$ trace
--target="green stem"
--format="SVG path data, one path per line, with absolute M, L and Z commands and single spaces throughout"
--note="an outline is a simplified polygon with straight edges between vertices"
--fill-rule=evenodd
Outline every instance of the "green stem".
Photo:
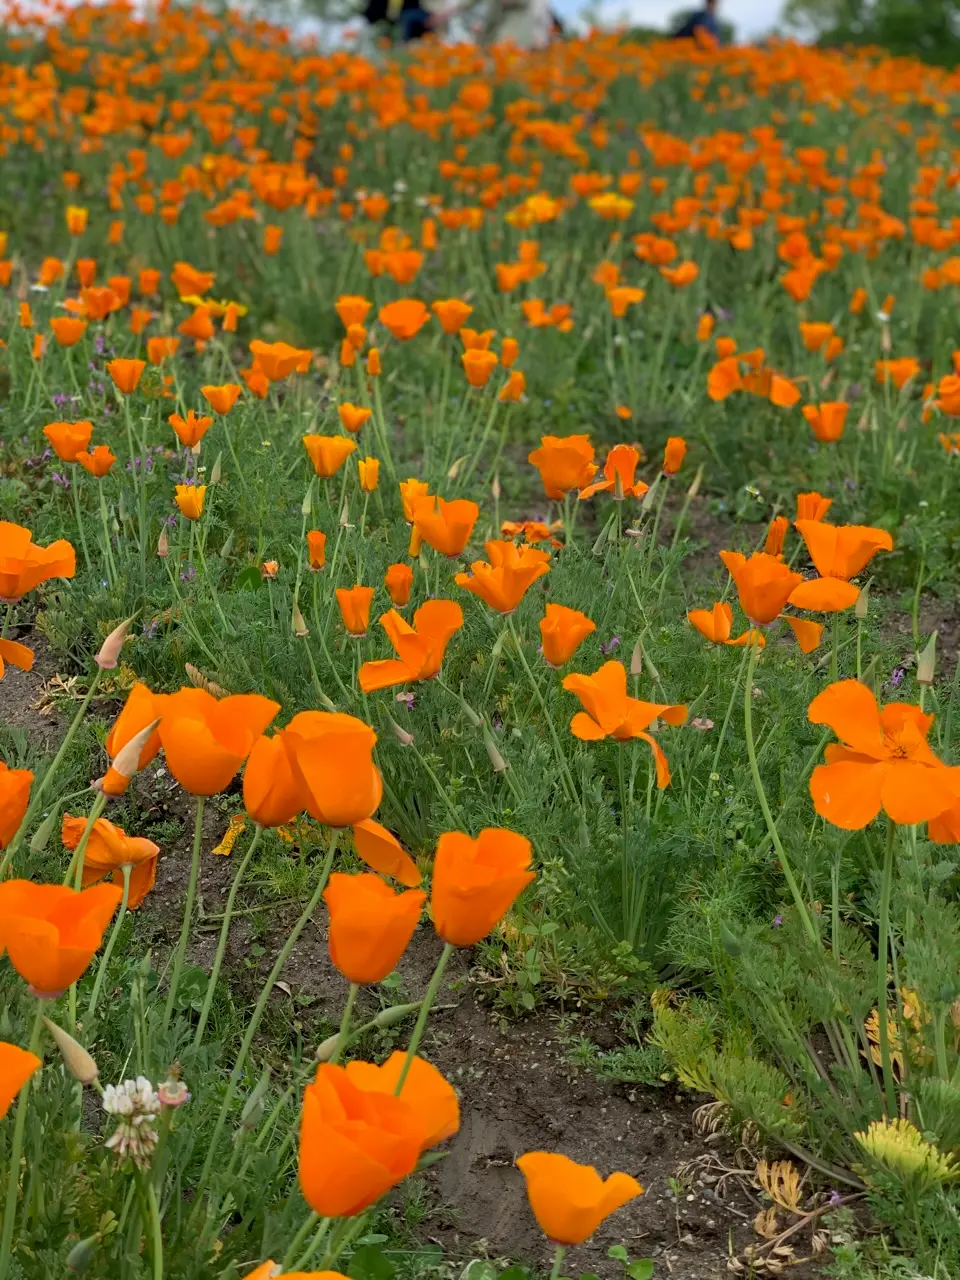
M 102 955 L 86 1015 L 87 1021 L 92 1021 L 112 953 L 127 913 L 132 865 L 128 863 L 122 865 L 123 889 L 119 912 Z
M 180 933 L 174 957 L 168 994 L 164 1012 L 163 1029 L 166 1032 L 173 1014 L 178 987 L 188 942 L 199 874 L 202 833 L 202 823 L 205 801 L 205 797 L 197 796 L 192 858 Z
M 257 825 L 254 837 L 238 868 L 231 886 L 225 908 L 216 952 L 199 1020 L 194 1038 L 194 1050 L 198 1049 L 202 1042 L 205 1029 L 209 1016 L 228 940 L 236 900 L 241 883 L 259 843 L 263 830 L 261 826 Z
M 888 1118 L 897 1115 L 897 1105 L 891 1058 L 887 1012 L 887 994 L 888 990 L 887 959 L 889 948 L 889 924 L 893 871 L 893 857 L 896 827 L 888 818 L 885 854 L 882 876 L 878 928 L 878 1035 L 887 1111 Z
M 582 803 L 577 791 L 553 718 L 548 709 L 543 694 L 524 654 L 522 642 L 515 625 L 514 620 L 511 616 L 508 620 L 508 627 L 513 639 L 521 663 L 535 698 L 541 709 L 553 743 L 565 788 L 572 803 L 579 805 Z
M 749 764 L 754 785 L 769 833 L 796 906 L 809 938 L 815 946 L 819 946 L 819 936 L 800 893 L 792 868 L 783 845 L 767 800 L 759 770 L 752 723 L 752 701 L 753 679 L 759 648 L 757 644 L 751 642 L 748 646 L 749 656 L 744 693 L 744 725 Z
M 247 1027 L 230 1076 L 213 1133 L 210 1138 L 207 1154 L 195 1195 L 195 1203 L 199 1206 L 202 1202 L 202 1194 L 210 1175 L 228 1113 L 236 1094 L 246 1060 L 267 1004 L 276 982 L 300 935 L 318 907 L 332 867 L 340 834 L 338 829 L 332 828 L 328 849 L 317 884 L 311 897 L 277 957 L 265 982 Z
M 353 1011 L 359 988 L 358 983 L 351 983 L 341 1020 L 336 1047 L 329 1061 L 334 1064 L 338 1063 L 349 1040 Z
M 285 1254 L 281 1264 L 281 1274 L 293 1265 L 301 1247 L 319 1220 L 319 1216 L 315 1211 L 311 1211 L 293 1238 Z
M 10 1154 L 6 1195 L 4 1208 L 2 1238 L 0 1242 L 0 1280 L 7 1280 L 9 1274 L 19 1187 L 20 1167 L 29 1097 L 33 1077 L 27 1079 L 19 1094 Z M 36 1055 L 40 1045 L 43 1023 L 43 1001 L 38 999 L 28 1049 Z
M 152 1272 L 153 1280 L 163 1280 L 164 1269 L 163 1244 L 161 1221 L 155 1188 L 150 1180 L 145 1178 L 146 1186 L 146 1199 L 148 1207 L 152 1263 Z
M 74 737 L 98 686 L 103 673 L 102 668 L 97 667 L 87 692 L 51 764 L 44 774 L 39 783 L 35 785 L 24 819 L 8 847 L 0 864 L 0 881 L 4 878 L 11 861 L 21 844 L 32 819 L 39 807 L 50 781 L 55 775 L 70 747 Z
M 79 468 L 78 464 L 72 464 L 71 486 L 75 516 L 86 568 L 89 573 L 92 569 L 92 563 L 86 538 L 80 507 L 78 478 Z
M 717 743 L 708 780 L 717 773 L 719 761 L 734 706 L 747 661 L 749 656 L 749 652 L 754 646 L 749 644 L 745 645 L 737 675 L 731 694 Z
M 452 943 L 445 943 L 444 947 L 424 996 L 395 1092 L 398 1097 L 401 1093 L 424 1032 L 432 1004 L 435 1002 L 446 967 L 455 948 Z
M 555 1252 L 553 1266 L 551 1271 L 550 1280 L 558 1280 L 565 1255 L 567 1251 L 566 1246 L 557 1243 Z

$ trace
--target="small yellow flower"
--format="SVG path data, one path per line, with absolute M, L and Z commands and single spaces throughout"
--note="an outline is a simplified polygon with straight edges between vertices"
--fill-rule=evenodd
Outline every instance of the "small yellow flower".
M 872 1122 L 865 1131 L 854 1134 L 854 1138 L 872 1159 L 904 1182 L 919 1188 L 928 1188 L 960 1178 L 960 1167 L 951 1155 L 945 1155 L 933 1143 L 929 1142 L 911 1122 L 903 1118 L 892 1120 L 885 1119 Z

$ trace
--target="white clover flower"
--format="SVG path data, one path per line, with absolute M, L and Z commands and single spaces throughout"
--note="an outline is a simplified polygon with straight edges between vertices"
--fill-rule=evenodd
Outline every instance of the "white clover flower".
M 102 1105 L 106 1112 L 119 1118 L 117 1127 L 105 1145 L 123 1159 L 129 1156 L 139 1168 L 147 1167 L 157 1142 L 155 1123 L 161 1107 L 161 1099 L 147 1078 L 140 1076 L 136 1080 L 128 1079 L 120 1085 L 108 1085 L 104 1091 Z

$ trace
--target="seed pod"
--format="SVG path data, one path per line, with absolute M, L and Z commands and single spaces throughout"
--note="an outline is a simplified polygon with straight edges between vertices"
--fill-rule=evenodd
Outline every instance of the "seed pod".
M 99 1070 L 95 1061 L 86 1049 L 77 1042 L 72 1036 L 49 1019 L 44 1017 L 44 1023 L 55 1041 L 65 1064 L 70 1074 L 84 1085 L 90 1085 L 99 1077 Z
M 72 1248 L 67 1256 L 66 1263 L 70 1270 L 79 1273 L 85 1270 L 93 1260 L 98 1250 L 100 1243 L 100 1236 L 95 1234 L 77 1242 Z

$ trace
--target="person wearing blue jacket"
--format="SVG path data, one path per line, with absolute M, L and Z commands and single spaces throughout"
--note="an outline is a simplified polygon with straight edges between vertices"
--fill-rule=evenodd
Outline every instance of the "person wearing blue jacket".
M 717 0 L 705 0 L 705 7 L 690 15 L 679 29 L 674 34 L 675 38 L 695 38 L 699 35 L 704 34 L 708 35 L 718 42 L 722 39 L 717 14 Z

